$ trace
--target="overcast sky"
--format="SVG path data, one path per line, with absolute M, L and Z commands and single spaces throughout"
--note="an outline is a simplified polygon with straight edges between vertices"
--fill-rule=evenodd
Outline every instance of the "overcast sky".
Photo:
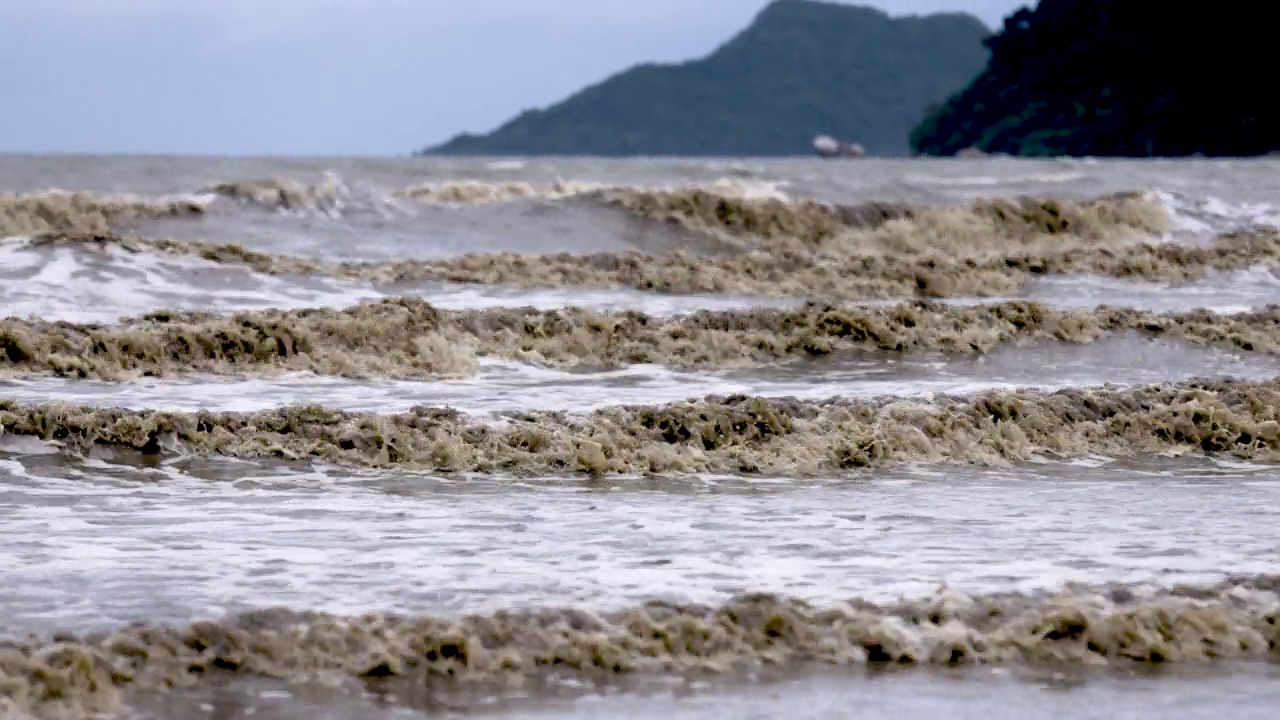
M 526 108 L 543 107 L 635 63 L 680 61 L 704 55 L 748 24 L 765 0 L 0 0 L 0 151 L 158 152 L 236 154 L 402 154 L 464 131 L 487 131 Z M 961 10 L 973 13 L 993 27 L 1022 2 L 1015 0 L 864 0 L 897 15 Z

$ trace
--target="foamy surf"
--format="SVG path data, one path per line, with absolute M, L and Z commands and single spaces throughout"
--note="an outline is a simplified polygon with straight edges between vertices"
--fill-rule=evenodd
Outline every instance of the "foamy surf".
M 1043 277 L 1090 275 L 1174 286 L 1196 283 L 1213 275 L 1257 268 L 1274 269 L 1280 257 L 1280 232 L 1273 228 L 1218 236 L 1212 242 L 1199 245 L 1149 241 L 1101 247 L 1066 239 L 1059 246 L 1045 249 L 971 250 L 969 254 L 940 254 L 926 245 L 903 244 L 901 237 L 871 250 L 837 246 L 815 251 L 802 247 L 816 238 L 785 240 L 786 229 L 778 227 L 756 240 L 774 244 L 775 248 L 706 254 L 683 251 L 652 253 L 636 250 L 531 255 L 512 251 L 394 260 L 341 260 L 254 251 L 242 245 L 186 240 L 159 240 L 111 234 L 45 234 L 25 243 L 38 248 L 125 249 L 130 252 L 197 257 L 232 266 L 243 266 L 268 275 L 302 275 L 363 282 L 400 291 L 420 284 L 447 283 L 523 289 L 574 288 L 609 290 L 629 289 L 664 295 L 706 296 L 710 294 L 817 300 L 824 302 L 861 302 L 905 297 L 946 298 L 1014 296 Z
M 1268 226 L 1280 181 L 1276 162 L 901 161 L 517 159 L 308 160 L 16 157 L 0 158 L 0 185 L 9 189 L 0 230 L 28 238 L 0 244 L 0 314 L 77 322 L 5 320 L 0 333 L 0 562 L 8 570 L 0 601 L 12 637 L 0 640 L 0 712 L 63 720 L 125 710 L 148 720 L 216 714 L 287 720 L 320 716 L 461 713 L 718 717 L 741 706 L 759 714 L 874 712 L 873 699 L 929 717 L 976 708 L 1028 717 L 1119 716 L 1164 697 L 1184 716 L 1203 692 L 1236 718 L 1263 707 L 1259 669 L 1274 657 L 1276 468 L 1280 458 L 1276 349 L 1280 234 Z M 1084 689 L 1027 695 L 1019 678 L 1054 684 L 1053 674 L 1091 677 Z M 1136 666 L 1191 667 L 1133 680 Z M 943 667 L 938 673 L 878 673 L 878 668 Z
M 632 289 L 525 288 L 431 281 L 381 286 L 370 281 L 303 273 L 264 274 L 249 267 L 190 254 L 142 253 L 108 245 L 103 248 L 35 247 L 30 238 L 14 237 L 0 243 L 0 316 L 86 323 L 108 323 L 161 310 L 204 310 L 230 312 L 275 308 L 338 307 L 402 295 L 419 297 L 440 307 L 458 310 L 524 306 L 545 309 L 579 306 L 604 312 L 634 310 L 660 316 L 701 310 L 794 305 L 796 301 L 746 295 L 654 294 Z
M 1182 284 L 1157 283 L 1107 278 L 1094 275 L 1069 275 L 1039 278 L 1022 292 L 1023 297 L 1058 307 L 1074 309 L 1090 309 L 1104 304 L 1162 312 L 1182 312 L 1201 309 L 1223 314 L 1243 313 L 1264 305 L 1280 301 L 1280 267 L 1258 265 L 1235 271 L 1211 273 L 1205 278 Z
M 303 219 L 318 217 L 338 221 L 350 216 L 389 219 L 411 212 L 389 190 L 366 184 L 352 186 L 337 172 L 327 169 L 319 182 L 308 184 L 285 177 L 218 182 L 202 189 L 200 194 L 213 198 L 219 198 L 239 205 L 275 212 L 288 217 Z
M 1242 231 L 1259 226 L 1280 226 L 1280 205 L 1267 202 L 1230 202 L 1214 197 L 1190 197 L 1176 192 L 1161 192 L 1156 195 L 1169 211 L 1172 228 L 1176 234 L 1194 237 L 1211 236 L 1218 233 Z
M 210 310 L 227 312 L 278 307 L 341 307 L 386 296 L 368 285 L 323 277 L 284 278 L 191 256 L 131 252 L 115 246 L 87 252 L 74 247 L 34 248 L 29 239 L 16 238 L 0 244 L 0 315 L 23 318 L 28 317 L 83 323 L 114 323 L 123 318 L 166 309 Z
M 1184 584 L 1218 583 L 1228 567 L 1237 573 L 1266 574 L 1280 569 L 1267 550 L 1276 540 L 1274 472 L 1132 464 L 1132 483 L 1108 482 L 1104 471 L 1058 464 L 1010 471 L 960 470 L 942 477 L 924 470 L 889 471 L 882 480 L 800 487 L 786 480 L 773 484 L 712 483 L 654 495 L 652 503 L 604 503 L 603 497 L 625 499 L 636 486 L 622 479 L 604 496 L 566 479 L 539 485 L 425 477 L 409 482 L 393 474 L 273 465 L 147 465 L 97 461 L 51 463 L 34 455 L 15 462 L 23 484 L 13 490 L 33 507 L 11 517 L 0 550 L 13 577 L 43 591 L 27 600 L 12 582 L 0 590 L 13 619 L 43 629 L 112 630 L 135 620 L 182 623 L 265 606 L 350 615 L 412 607 L 451 617 L 515 608 L 588 607 L 604 612 L 652 601 L 717 604 L 749 591 L 794 593 L 820 605 L 857 598 L 880 603 L 930 598 L 943 582 L 951 593 L 983 594 L 1052 592 L 1069 583 L 1094 582 L 1099 571 L 1137 598 Z M 1190 537 L 1176 525 L 1154 529 L 1144 548 L 1131 546 L 1123 528 L 1143 522 L 1145 502 L 1198 519 L 1206 537 Z M 480 573 L 475 559 L 501 553 L 510 559 L 499 573 Z M 52 525 L 59 528 L 22 552 L 14 539 Z M 1042 511 L 1045 502 L 1060 503 L 1071 524 Z M 529 542 L 531 529 L 542 528 L 558 542 Z M 83 513 L 70 517 L 58 507 L 74 497 Z M 132 497 L 144 501 L 132 517 L 120 512 Z M 574 547 L 573 562 L 552 563 L 565 546 Z M 165 597 L 167 607 L 157 616 L 148 601 Z M 159 580 L 149 592 L 127 578 Z M 322 553 L 298 547 L 298 537 L 307 537 Z M 76 583 L 91 583 L 97 592 L 85 598 Z M 1251 523 L 1241 524 L 1239 513 L 1258 508 Z M 794 512 L 776 513 L 782 501 L 794 503 Z M 851 543 L 877 550 L 851 552 Z M 850 491 L 862 502 L 847 507 Z
M 0 380 L 0 396 L 25 403 L 54 402 L 140 410 L 260 412 L 287 405 L 315 404 L 355 412 L 408 412 L 419 406 L 446 406 L 480 417 L 531 409 L 585 413 L 617 404 L 672 403 L 710 395 L 741 395 L 818 400 L 834 396 L 850 398 L 928 398 L 936 394 L 969 395 L 995 390 L 1037 389 L 1047 391 L 1102 384 L 1123 388 L 1162 382 L 1179 382 L 1198 377 L 1232 377 L 1259 381 L 1280 375 L 1280 358 L 1248 356 L 1219 349 L 1122 335 L 1086 346 L 1039 342 L 1027 347 L 1006 347 L 975 359 L 959 360 L 936 354 L 892 358 L 879 353 L 827 363 L 799 361 L 776 367 L 745 370 L 705 371 L 677 370 L 651 365 L 634 365 L 605 371 L 571 372 L 506 360 L 481 359 L 470 377 L 435 380 L 355 380 L 295 372 L 273 378 L 194 376 L 163 379 L 140 378 L 124 383 L 46 379 Z
M 1067 171 L 1069 172 L 1027 174 L 1002 177 L 998 176 L 980 175 L 965 177 L 940 177 L 918 174 L 909 174 L 904 177 L 904 182 L 927 186 L 988 188 L 1011 184 L 1047 184 L 1070 183 L 1087 178 L 1087 173 Z
M 808 360 L 816 370 L 860 357 L 873 362 L 892 362 L 903 356 L 935 355 L 947 360 L 991 355 L 994 351 L 1040 342 L 1052 345 L 1088 345 L 1134 333 L 1148 339 L 1189 342 L 1235 353 L 1269 357 L 1280 354 L 1280 304 L 1235 315 L 1216 315 L 1207 311 L 1162 314 L 1102 306 L 1086 312 L 1061 311 L 1045 305 L 1023 302 L 982 305 L 901 304 L 894 306 L 833 306 L 810 304 L 797 308 L 700 311 L 683 315 L 649 316 L 635 311 L 603 312 L 578 307 L 544 310 L 528 307 L 449 311 L 409 296 L 340 309 L 316 308 L 218 314 L 164 310 L 108 326 L 13 318 L 0 321 L 0 374 L 11 377 L 54 376 L 112 381 L 197 374 L 271 376 L 294 370 L 347 378 L 415 379 L 471 376 L 481 358 L 517 360 L 545 367 L 589 371 L 643 364 L 692 369 L 785 367 Z
M 782 188 L 785 183 L 737 178 L 721 178 L 710 182 L 690 185 L 673 184 L 648 187 L 586 181 L 557 180 L 547 183 L 533 183 L 517 181 L 486 181 L 478 180 L 435 182 L 412 186 L 396 192 L 400 195 L 425 202 L 463 204 L 485 204 L 529 200 L 551 201 L 602 195 L 607 193 L 647 191 L 680 193 L 703 190 L 728 197 L 750 200 L 771 199 L 785 201 L 789 198 Z
M 193 195 L 179 194 L 163 197 L 148 197 L 126 193 L 96 193 L 74 192 L 52 189 L 36 193 L 24 194 L 0 193 L 0 239 L 46 232 L 106 232 L 119 223 L 146 218 L 181 217 L 198 217 L 204 214 L 206 208 L 202 198 Z
M 499 424 L 477 419 L 451 408 L 419 406 L 406 413 L 355 413 L 309 404 L 252 413 L 172 412 L 0 400 L 0 427 L 9 435 L 42 439 L 71 454 L 89 454 L 101 447 L 157 455 L 168 452 L 190 457 L 310 460 L 356 467 L 395 468 L 419 472 L 482 473 L 518 477 L 557 477 L 569 472 L 588 476 L 725 474 L 806 478 L 839 477 L 864 470 L 917 464 L 1007 466 L 1036 459 L 1107 455 L 1119 458 L 1200 454 L 1275 464 L 1280 458 L 1280 426 L 1272 411 L 1277 402 L 1277 379 L 1255 382 L 1225 378 L 1131 387 L 1074 387 L 1050 393 L 1036 390 L 988 391 L 963 397 L 798 399 L 730 395 L 657 405 L 606 406 L 586 414 L 531 410 L 508 413 Z

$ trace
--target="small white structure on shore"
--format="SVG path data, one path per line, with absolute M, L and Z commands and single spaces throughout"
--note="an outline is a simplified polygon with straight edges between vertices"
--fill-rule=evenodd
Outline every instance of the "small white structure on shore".
M 814 137 L 813 144 L 814 150 L 819 157 L 828 158 L 852 158 L 865 156 L 865 149 L 859 144 L 839 141 L 832 137 L 824 135 Z

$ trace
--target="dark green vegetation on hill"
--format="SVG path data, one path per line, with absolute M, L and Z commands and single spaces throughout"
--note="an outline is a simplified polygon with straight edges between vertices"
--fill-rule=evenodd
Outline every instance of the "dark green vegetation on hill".
M 985 41 L 992 53 L 988 69 L 966 89 L 956 95 L 912 132 L 912 146 L 923 154 L 950 155 L 968 147 L 1027 156 L 1065 155 L 1124 156 L 1249 156 L 1280 149 L 1280 104 L 1268 84 L 1278 64 L 1274 43 L 1275 28 L 1267 4 L 1239 0 L 1211 3 L 1172 3 L 1149 0 L 1042 0 L 1034 11 L 1022 10 L 1006 19 L 1003 31 Z
M 979 20 L 963 13 L 892 19 L 879 10 L 803 0 L 780 0 L 768 6 L 747 29 L 706 58 L 677 65 L 640 65 L 545 109 L 524 113 L 487 136 L 463 135 L 425 153 L 455 155 L 604 155 L 764 156 L 810 154 L 815 135 L 826 134 L 862 144 L 869 154 L 902 155 L 909 152 L 908 135 L 929 106 L 938 104 L 980 72 L 989 55 L 980 42 L 991 32 Z

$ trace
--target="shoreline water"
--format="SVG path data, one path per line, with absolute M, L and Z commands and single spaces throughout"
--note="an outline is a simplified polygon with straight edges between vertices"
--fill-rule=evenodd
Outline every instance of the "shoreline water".
M 1 155 L 0 257 L 0 483 L 0 564 L 13 581 L 0 591 L 0 613 L 13 619 L 0 663 L 0 713 L 72 718 L 131 705 L 135 717 L 186 717 L 546 716 L 700 717 L 842 716 L 852 707 L 921 716 L 1128 717 L 1163 702 L 1195 717 L 1210 709 L 1259 718 L 1274 705 L 1277 526 L 1275 307 L 1280 298 L 1277 161 L 817 161 L 113 158 Z M 527 681 L 549 667 L 574 668 L 564 702 L 529 697 Z M 810 661 L 976 667 L 828 675 Z M 622 671 L 643 684 L 595 697 L 580 680 Z M 267 679 L 336 674 L 345 681 L 324 691 Z M 715 670 L 692 694 L 662 688 L 694 677 Z M 148 700 L 136 692 L 167 684 L 186 689 Z M 751 666 L 780 671 L 771 683 L 751 682 Z M 367 694 L 371 687 L 402 693 L 393 705 Z

